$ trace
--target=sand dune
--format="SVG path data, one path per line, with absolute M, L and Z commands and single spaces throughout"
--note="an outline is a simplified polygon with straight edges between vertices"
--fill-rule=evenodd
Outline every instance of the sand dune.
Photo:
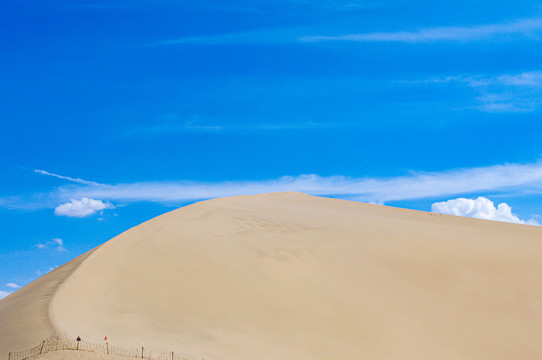
M 0 301 L 0 357 L 12 351 L 19 351 L 24 350 L 39 343 L 44 339 L 57 333 L 51 323 L 49 312 L 50 301 L 60 286 L 73 272 L 94 250 L 84 254 L 42 277 Z
M 473 359 L 540 359 L 542 353 L 542 228 L 455 217 L 311 196 L 297 193 L 279 193 L 216 199 L 190 205 L 158 217 L 135 227 L 0 301 L 0 355 L 34 345 L 42 338 L 56 333 L 98 341 L 107 335 L 111 343 L 126 347 L 142 345 L 153 351 L 172 351 L 186 354 L 195 359 Z

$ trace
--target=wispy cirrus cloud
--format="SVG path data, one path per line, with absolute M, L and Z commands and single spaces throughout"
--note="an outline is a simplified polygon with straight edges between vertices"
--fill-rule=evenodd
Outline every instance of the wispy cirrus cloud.
M 291 28 L 285 29 L 270 28 L 268 29 L 256 29 L 238 32 L 198 35 L 200 36 L 183 36 L 176 38 L 158 41 L 149 45 L 154 46 L 161 46 L 189 44 L 198 45 L 242 44 L 271 44 L 294 43 L 297 41 L 295 34 L 299 34 L 302 29 Z
M 59 251 L 66 251 L 66 248 L 64 247 L 64 243 L 62 239 L 60 238 L 53 238 L 52 240 L 56 245 L 56 250 Z
M 43 175 L 45 175 L 62 179 L 72 182 L 73 182 L 85 185 L 100 185 L 99 183 L 92 181 L 85 180 L 78 178 L 74 178 L 66 176 L 64 176 L 52 173 L 45 171 L 46 170 L 35 169 L 34 172 Z
M 275 130 L 301 130 L 316 129 L 337 128 L 346 126 L 346 124 L 327 122 L 311 122 L 285 123 L 248 123 L 220 125 L 199 125 L 189 121 L 188 122 L 172 123 L 165 123 L 160 125 L 142 126 L 134 127 L 125 132 L 123 136 L 137 136 L 141 137 L 156 136 L 172 134 L 201 133 L 238 133 L 253 132 Z
M 526 165 L 511 164 L 428 173 L 415 173 L 405 176 L 389 178 L 354 178 L 342 176 L 334 176 L 324 177 L 316 175 L 286 176 L 275 180 L 253 181 L 240 181 L 209 183 L 187 182 L 154 182 L 82 187 L 66 187 L 58 189 L 56 196 L 62 197 L 87 196 L 114 201 L 146 201 L 165 202 L 188 201 L 225 196 L 285 191 L 298 191 L 318 195 L 334 195 L 358 200 L 383 203 L 389 201 L 416 199 L 488 191 L 513 191 L 530 190 L 542 193 L 542 163 Z
M 540 106 L 540 100 L 538 96 L 533 96 L 533 93 L 524 94 L 510 91 L 506 91 L 498 93 L 489 93 L 484 91 L 481 95 L 474 99 L 479 102 L 477 109 L 489 113 L 527 113 L 535 111 Z
M 533 71 L 531 72 L 524 72 L 519 74 L 507 75 L 502 75 L 497 77 L 495 81 L 498 84 L 513 86 L 523 86 L 537 88 L 542 88 L 542 71 Z
M 228 196 L 287 191 L 295 191 L 324 196 L 331 195 L 346 199 L 379 203 L 406 200 L 441 197 L 486 192 L 520 194 L 529 192 L 542 194 L 542 162 L 531 164 L 509 164 L 452 170 L 440 172 L 413 172 L 409 175 L 386 178 L 355 178 L 344 176 L 322 176 L 314 175 L 286 176 L 270 180 L 248 181 L 198 182 L 184 181 L 162 182 L 141 182 L 117 184 L 101 184 L 97 185 L 79 184 L 58 187 L 47 194 L 42 194 L 41 198 L 48 199 L 45 204 L 38 202 L 33 205 L 37 208 L 54 208 L 72 199 L 99 199 L 99 209 L 113 207 L 112 202 L 130 203 L 144 201 L 171 204 Z M 92 211 L 99 211 L 93 207 Z
M 343 11 L 376 7 L 381 6 L 383 3 L 375 1 L 359 0 L 296 0 L 294 1 L 287 1 L 287 3 L 296 3 L 300 5 L 306 5 L 318 8 L 329 10 L 336 10 Z
M 426 79 L 410 81 L 403 81 L 401 82 L 415 83 L 436 84 L 461 83 L 473 87 L 482 87 L 495 85 L 498 86 L 511 86 L 537 88 L 542 88 L 542 71 L 530 71 L 514 74 L 488 75 L 471 75 L 473 74 L 451 76 L 433 77 Z
M 112 185 L 88 186 L 65 186 L 57 189 L 50 194 L 57 199 L 88 197 L 116 201 L 142 201 L 169 202 L 188 201 L 225 196 L 283 191 L 297 191 L 319 195 L 334 195 L 366 201 L 379 202 L 414 199 L 487 191 L 513 191 L 529 190 L 542 192 L 542 163 L 524 165 L 512 164 L 454 170 L 442 172 L 422 173 L 416 172 L 406 176 L 387 178 L 354 178 L 342 176 L 334 176 L 324 177 L 316 175 L 287 176 L 273 180 L 251 181 L 229 181 L 209 183 L 182 181 L 174 182 L 141 182 Z
M 188 120 L 184 120 L 176 114 L 163 114 L 163 121 L 149 125 L 134 126 L 123 133 L 122 136 L 129 137 L 147 137 L 174 134 L 199 133 L 228 133 L 253 132 L 274 130 L 278 131 L 283 130 L 303 130 L 314 129 L 337 128 L 347 126 L 338 122 L 310 122 L 312 121 L 300 122 L 268 123 L 269 122 L 231 123 L 230 119 L 220 118 L 213 118 L 196 115 L 191 116 Z
M 392 42 L 415 43 L 443 41 L 467 42 L 476 41 L 489 40 L 500 37 L 504 38 L 508 36 L 519 36 L 535 40 L 539 40 L 542 29 L 542 18 L 537 17 L 523 19 L 502 23 L 478 25 L 423 28 L 418 30 L 408 31 L 362 33 L 339 35 L 320 35 L 302 36 L 298 38 L 299 41 L 306 42 L 339 41 L 362 42 Z
M 58 251 L 67 251 L 67 250 L 64 246 L 64 241 L 60 238 L 54 238 L 51 240 L 47 241 L 43 243 L 39 243 L 35 245 L 39 250 L 48 249 L 54 249 Z
M 514 74 L 482 75 L 464 74 L 460 75 L 433 77 L 419 80 L 397 81 L 396 83 L 419 85 L 445 85 L 447 86 L 455 84 L 476 91 L 473 100 L 479 104 L 474 107 L 484 112 L 497 113 L 525 113 L 534 111 L 538 109 L 542 103 L 542 71 L 528 71 Z
M 538 41 L 542 34 L 542 17 L 533 17 L 492 24 L 476 24 L 470 25 L 433 27 L 385 32 L 370 32 L 324 35 L 313 35 L 309 33 L 321 32 L 321 29 L 314 28 L 310 29 L 301 27 L 279 28 L 255 29 L 238 32 L 199 35 L 195 36 L 186 36 L 158 41 L 150 45 L 157 46 L 186 44 L 203 45 L 238 44 L 279 44 L 300 42 L 305 43 L 334 42 L 365 42 L 425 43 L 438 42 L 463 42 L 486 41 L 498 39 L 506 40 L 520 38 Z

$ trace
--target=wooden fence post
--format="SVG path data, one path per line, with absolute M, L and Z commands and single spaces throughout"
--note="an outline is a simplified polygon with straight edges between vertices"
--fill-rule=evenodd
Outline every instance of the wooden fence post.
M 106 342 L 107 354 L 109 354 L 109 349 L 108 342 Z
M 43 340 L 40 350 L 40 354 L 44 353 L 43 352 L 44 346 L 46 342 L 46 340 Z
M 8 360 L 11 360 L 11 357 L 12 353 L 10 352 L 8 356 Z
M 172 360 L 174 360 L 174 352 L 172 350 Z
M 144 347 L 142 346 L 141 355 L 142 360 L 144 356 Z

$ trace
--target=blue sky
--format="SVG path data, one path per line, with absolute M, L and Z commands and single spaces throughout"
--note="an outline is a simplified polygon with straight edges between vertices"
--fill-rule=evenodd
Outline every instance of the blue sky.
M 358 1 L 309 0 L 203 1 L 53 1 L 5 0 L 0 5 L 2 15 L 0 45 L 0 137 L 0 227 L 5 230 L 0 241 L 0 297 L 144 220 L 195 201 L 220 196 L 289 190 L 416 209 L 499 220 L 537 224 L 542 214 L 542 148 L 540 144 L 542 100 L 542 7 L 538 1 Z

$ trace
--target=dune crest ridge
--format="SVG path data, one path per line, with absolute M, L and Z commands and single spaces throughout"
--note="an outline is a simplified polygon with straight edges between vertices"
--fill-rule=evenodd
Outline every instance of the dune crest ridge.
M 22 346 L 24 334 L 29 333 L 39 341 L 48 333 L 62 333 L 69 337 L 80 336 L 99 343 L 106 334 L 114 345 L 129 347 L 144 345 L 150 351 L 173 351 L 197 359 L 319 359 L 342 358 L 407 359 L 433 358 L 446 359 L 534 359 L 542 356 L 539 340 L 542 335 L 542 228 L 441 215 L 294 193 L 276 193 L 215 199 L 193 204 L 154 218 L 125 232 L 49 274 L 54 279 L 52 288 L 45 276 L 0 302 L 0 350 L 14 352 L 13 345 Z M 13 316 L 24 316 L 30 309 L 39 315 L 30 322 L 16 324 Z M 1 339 L 6 333 L 12 333 L 13 344 Z M 35 321 L 43 326 L 34 332 Z M 41 294 L 46 288 L 50 289 L 45 298 Z

